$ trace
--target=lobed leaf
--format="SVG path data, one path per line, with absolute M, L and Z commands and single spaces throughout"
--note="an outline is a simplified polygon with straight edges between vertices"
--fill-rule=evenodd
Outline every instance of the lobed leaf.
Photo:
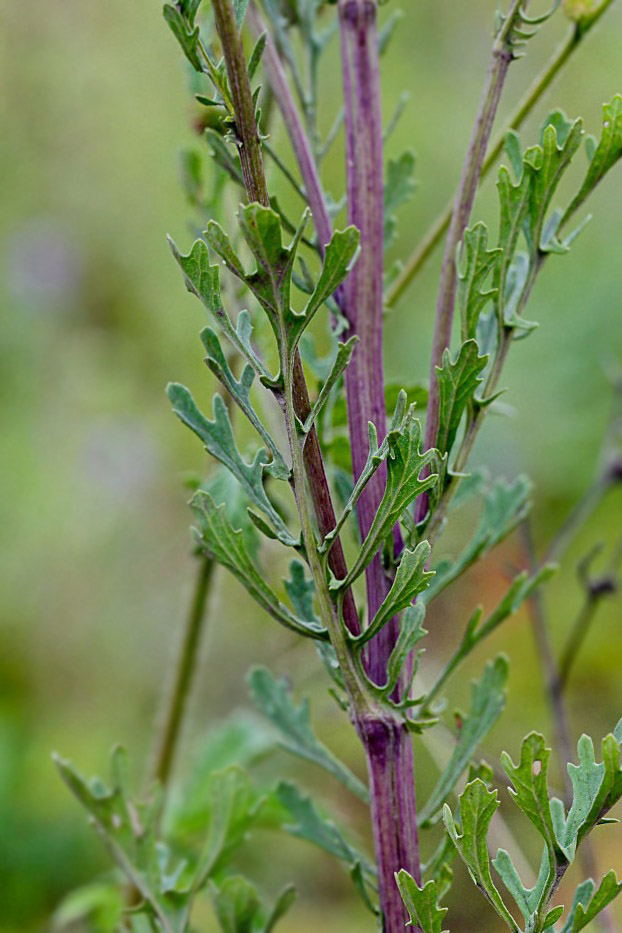
M 195 535 L 197 545 L 200 551 L 225 567 L 238 579 L 253 598 L 268 614 L 285 627 L 307 637 L 316 638 L 327 638 L 325 630 L 316 623 L 312 624 L 295 616 L 278 598 L 269 586 L 249 555 L 242 531 L 235 530 L 228 519 L 226 505 L 216 506 L 213 499 L 206 491 L 199 490 L 191 501 L 191 506 L 199 522 Z
M 497 295 L 495 287 L 486 287 L 486 284 L 495 271 L 502 252 L 501 248 L 488 249 L 488 228 L 481 221 L 472 228 L 465 231 L 461 251 L 465 258 L 464 267 L 458 274 L 458 299 L 461 312 L 461 326 L 462 340 L 467 341 L 476 338 L 478 321 L 486 305 Z
M 583 203 L 604 177 L 622 157 L 622 95 L 617 94 L 610 103 L 603 105 L 603 120 L 601 137 L 591 157 L 589 167 L 582 185 L 579 191 L 566 210 L 561 223 L 565 223 Z
M 479 355 L 478 343 L 473 339 L 465 341 L 453 361 L 449 349 L 444 350 L 441 366 L 436 368 L 436 376 L 439 387 L 439 426 L 436 442 L 436 447 L 441 455 L 451 452 L 462 417 L 467 406 L 471 404 L 481 383 L 481 374 L 487 365 L 488 357 Z
M 507 923 L 511 930 L 517 933 L 519 929 L 492 880 L 487 845 L 487 835 L 491 820 L 499 805 L 497 791 L 489 791 L 480 778 L 468 783 L 460 798 L 461 832 L 459 832 L 449 807 L 445 803 L 443 815 L 447 831 L 474 881 L 482 890 L 500 917 Z
M 331 774 L 358 797 L 366 802 L 370 799 L 368 789 L 343 763 L 336 758 L 316 736 L 311 727 L 308 700 L 304 699 L 298 707 L 293 701 L 285 679 L 276 681 L 268 669 L 259 667 L 252 670 L 248 677 L 252 701 L 257 709 L 274 725 L 281 734 L 283 747 L 291 753 L 322 768 Z
M 597 890 L 595 883 L 591 878 L 577 888 L 569 916 L 563 928 L 561 933 L 577 933 L 584 928 L 619 895 L 622 888 L 622 883 L 618 882 L 615 872 L 611 870 L 604 876 Z
M 277 797 L 293 821 L 284 824 L 284 829 L 292 835 L 309 842 L 315 845 L 351 866 L 360 865 L 367 877 L 371 878 L 375 877 L 375 870 L 367 858 L 351 845 L 332 821 L 325 818 L 320 814 L 310 797 L 303 794 L 297 786 L 291 782 L 281 781 L 277 787 Z
M 423 623 L 425 616 L 425 607 L 421 601 L 417 601 L 414 605 L 408 606 L 400 621 L 398 638 L 388 660 L 387 667 L 387 680 L 383 690 L 384 696 L 390 696 L 396 688 L 402 674 L 416 646 L 428 633 L 423 627 Z M 422 652 L 420 651 L 413 659 L 409 680 L 403 691 L 405 697 L 409 696 L 412 683 L 417 672 L 418 658 Z
M 223 351 L 216 333 L 210 328 L 204 328 L 201 334 L 201 339 L 207 352 L 206 362 L 210 369 L 228 391 L 235 402 L 258 432 L 272 456 L 272 462 L 265 465 L 265 470 L 276 478 L 284 480 L 289 480 L 290 471 L 285 461 L 275 442 L 257 415 L 252 405 L 250 394 L 255 377 L 255 372 L 252 366 L 247 363 L 242 372 L 240 379 L 236 380 Z
M 430 579 L 434 576 L 433 572 L 427 572 L 426 568 L 431 552 L 430 544 L 426 541 L 421 541 L 414 550 L 405 549 L 402 554 L 392 585 L 387 595 L 370 624 L 357 639 L 357 644 L 364 644 L 372 638 L 398 613 L 411 604 L 417 595 L 427 588 Z
M 408 926 L 416 924 L 420 927 L 423 933 L 449 933 L 442 930 L 443 921 L 448 908 L 438 906 L 439 896 L 436 882 L 432 880 L 420 887 L 405 869 L 401 869 L 395 876 L 399 890 L 410 917 Z
M 167 393 L 176 414 L 203 442 L 207 451 L 227 468 L 236 479 L 252 503 L 261 510 L 275 528 L 278 539 L 287 546 L 296 546 L 297 543 L 270 501 L 264 489 L 263 480 L 264 467 L 268 460 L 265 449 L 261 448 L 256 454 L 251 465 L 245 462 L 238 451 L 232 429 L 229 415 L 223 400 L 219 395 L 215 395 L 213 401 L 214 420 L 209 420 L 200 412 L 191 394 L 187 388 L 177 383 L 171 383 L 167 388 Z

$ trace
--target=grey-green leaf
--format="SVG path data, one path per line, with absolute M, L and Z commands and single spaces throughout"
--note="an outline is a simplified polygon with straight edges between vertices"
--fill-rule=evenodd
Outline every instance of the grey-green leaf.
M 433 820 L 447 799 L 474 755 L 481 741 L 489 732 L 501 714 L 505 706 L 505 690 L 508 674 L 508 662 L 504 656 L 499 656 L 492 662 L 487 662 L 481 680 L 473 682 L 471 689 L 471 700 L 468 714 L 461 725 L 457 743 L 445 769 L 440 776 L 430 797 L 420 814 L 420 820 L 422 825 Z
M 481 221 L 471 229 L 466 230 L 463 239 L 462 253 L 465 257 L 464 268 L 459 272 L 458 297 L 461 313 L 462 340 L 466 341 L 476 337 L 478 321 L 485 307 L 496 295 L 495 287 L 486 287 L 495 269 L 502 251 L 500 248 L 488 249 L 488 228 Z
M 204 328 L 200 336 L 207 353 L 206 361 L 208 366 L 220 381 L 257 431 L 272 455 L 272 462 L 266 465 L 265 470 L 276 478 L 284 480 L 289 480 L 290 471 L 285 461 L 275 442 L 257 415 L 252 405 L 250 394 L 256 373 L 250 364 L 246 364 L 239 380 L 236 380 L 223 351 L 216 333 L 210 328 Z
M 367 802 L 369 798 L 368 788 L 319 741 L 311 727 L 308 700 L 303 700 L 299 706 L 295 705 L 285 679 L 276 680 L 268 669 L 259 667 L 252 670 L 249 676 L 249 684 L 253 703 L 262 714 L 271 721 L 281 734 L 283 746 L 291 753 L 322 768 L 331 774 L 358 797 Z
M 200 412 L 191 394 L 187 388 L 177 383 L 171 383 L 167 388 L 167 393 L 176 414 L 203 442 L 207 451 L 227 468 L 237 480 L 252 503 L 258 507 L 271 522 L 279 539 L 288 546 L 295 546 L 297 542 L 268 498 L 263 485 L 263 477 L 264 467 L 268 459 L 265 448 L 258 450 L 251 464 L 246 463 L 238 451 L 233 434 L 229 415 L 223 400 L 219 395 L 215 395 L 213 401 L 214 420 L 209 420 Z
M 259 605 L 280 624 L 306 637 L 319 638 L 327 638 L 325 630 L 316 624 L 312 624 L 296 617 L 278 598 L 269 586 L 249 555 L 242 532 L 233 528 L 228 518 L 225 504 L 217 508 L 209 493 L 199 490 L 190 502 L 198 521 L 198 527 L 195 531 L 196 544 L 201 551 L 228 569 L 242 584 Z
M 622 95 L 617 94 L 610 103 L 603 105 L 603 120 L 601 136 L 597 146 L 592 155 L 585 179 L 579 191 L 566 210 L 562 222 L 565 223 L 573 215 L 603 178 L 622 157 Z

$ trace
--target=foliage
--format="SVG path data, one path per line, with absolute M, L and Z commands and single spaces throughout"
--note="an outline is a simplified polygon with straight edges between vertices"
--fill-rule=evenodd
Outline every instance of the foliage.
M 503 654 L 488 662 L 473 685 L 467 714 L 456 714 L 457 736 L 427 800 L 417 814 L 409 762 L 417 737 L 437 725 L 444 708 L 439 695 L 466 657 L 526 602 L 532 602 L 555 568 L 548 563 L 515 573 L 498 605 L 486 617 L 481 606 L 469 618 L 462 639 L 430 687 L 416 690 L 426 610 L 525 521 L 530 508 L 531 485 L 527 477 L 484 479 L 467 474 L 470 453 L 488 412 L 495 409 L 502 369 L 512 344 L 536 328 L 523 314 L 546 258 L 568 253 L 581 226 L 567 232 L 579 209 L 622 156 L 622 97 L 605 105 L 600 141 L 587 139 L 588 169 L 564 209 L 554 206 L 558 190 L 584 139 L 583 123 L 554 110 L 545 121 L 537 143 L 524 149 L 515 128 L 506 134 L 507 165 L 497 170 L 498 230 L 495 243 L 485 223 L 468 224 L 489 135 L 508 69 L 559 4 L 542 16 L 530 16 L 524 0 L 512 0 L 497 16 L 491 66 L 458 194 L 440 284 L 439 323 L 450 332 L 455 303 L 460 315 L 460 345 L 439 347 L 429 389 L 385 386 L 382 376 L 382 255 L 396 236 L 397 211 L 414 193 L 414 157 L 409 151 L 383 168 L 376 55 L 388 48 L 395 20 L 377 35 L 374 3 L 338 2 L 336 12 L 319 0 L 265 0 L 266 31 L 257 5 L 247 0 L 184 0 L 164 6 L 164 17 L 202 88 L 197 101 L 215 116 L 208 134 L 217 182 L 212 200 L 202 198 L 200 159 L 186 155 L 183 166 L 187 199 L 201 217 L 200 233 L 186 254 L 170 241 L 186 287 L 205 307 L 212 323 L 200 333 L 208 368 L 230 400 L 215 394 L 212 417 L 205 416 L 188 388 L 173 382 L 167 392 L 177 417 L 196 434 L 235 492 L 217 495 L 217 483 L 200 483 L 192 498 L 194 550 L 205 568 L 219 563 L 233 575 L 262 610 L 293 634 L 313 640 L 333 682 L 332 694 L 348 713 L 366 754 L 369 788 L 315 735 L 307 700 L 295 704 L 288 682 L 256 667 L 249 677 L 252 701 L 288 752 L 330 774 L 372 810 L 376 860 L 362 853 L 310 797 L 289 779 L 259 792 L 241 764 L 251 767 L 253 755 L 220 771 L 208 771 L 193 791 L 194 805 L 164 820 L 170 774 L 161 762 L 146 802 L 129 793 L 122 752 L 113 754 L 113 787 L 85 780 L 67 761 L 57 760 L 62 776 L 87 811 L 130 891 L 128 909 L 92 890 L 63 905 L 65 919 L 85 910 L 123 915 L 133 928 L 189 933 L 195 899 L 208 895 L 223 933 L 269 933 L 293 903 L 294 891 L 287 885 L 269 907 L 252 882 L 239 874 L 234 857 L 253 828 L 276 828 L 315 845 L 345 865 L 361 897 L 388 933 L 409 922 L 427 933 L 442 933 L 447 911 L 440 903 L 450 883 L 453 845 L 476 885 L 511 930 L 521 930 L 492 876 L 487 834 L 500 802 L 478 751 L 503 712 L 510 665 Z M 587 735 L 579 741 L 579 764 L 567 764 L 574 795 L 570 806 L 548 795 L 547 772 L 550 751 L 536 732 L 524 739 L 518 764 L 503 755 L 512 798 L 543 838 L 543 851 L 537 884 L 527 889 L 503 848 L 491 862 L 523 916 L 524 933 L 554 929 L 564 910 L 551 902 L 580 845 L 622 795 L 620 727 L 603 741 L 600 763 Z M 318 67 L 335 28 L 341 29 L 345 106 L 323 142 L 318 131 Z M 348 224 L 331 229 L 343 206 L 323 190 L 318 168 L 343 123 L 349 150 L 360 146 L 361 160 L 347 160 Z M 579 931 L 614 899 L 620 887 L 612 872 L 597 887 L 591 879 L 578 887 L 563 930 Z M 437 538 L 472 494 L 481 494 L 481 514 L 470 539 L 455 559 L 438 559 Z M 300 180 L 269 143 L 259 76 L 269 85 L 293 144 Z M 307 204 L 293 223 L 269 187 L 263 160 L 269 157 Z M 447 833 L 419 881 L 418 833 L 441 823 Z M 173 689 L 173 713 L 184 706 L 196 647 L 190 648 Z M 566 11 L 582 36 L 603 10 L 566 3 Z M 222 194 L 229 186 L 244 198 L 233 226 Z M 282 584 L 263 568 L 287 554 L 290 576 Z M 351 457 L 337 458 L 334 432 L 347 426 Z M 246 454 L 234 414 L 242 413 L 253 438 Z M 256 42 L 247 62 L 241 38 L 249 23 Z M 318 360 L 312 337 L 331 345 L 328 359 Z M 427 405 L 426 444 L 415 402 Z M 448 803 L 466 777 L 456 814 Z M 196 601 L 200 617 L 208 594 L 204 586 Z M 340 513 L 332 502 L 337 487 L 343 493 Z

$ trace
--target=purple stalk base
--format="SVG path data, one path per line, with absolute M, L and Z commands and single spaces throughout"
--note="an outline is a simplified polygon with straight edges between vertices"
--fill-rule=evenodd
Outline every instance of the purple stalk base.
M 348 220 L 361 231 L 361 253 L 343 288 L 343 308 L 352 330 L 360 338 L 345 377 L 354 478 L 360 477 L 369 453 L 368 422 L 375 423 L 380 441 L 386 433 L 382 347 L 383 278 L 383 177 L 382 132 L 375 0 L 339 0 L 345 107 Z M 378 868 L 380 904 L 384 917 L 385 933 L 402 932 L 408 919 L 393 874 L 403 868 L 420 882 L 419 853 L 411 738 L 402 722 L 378 716 L 355 723 L 367 754 L 375 851 Z M 366 662 L 369 676 L 378 684 L 386 682 L 387 662 L 398 635 L 398 621 L 394 618 L 369 645 Z M 362 539 L 367 536 L 386 487 L 386 470 L 378 470 L 359 499 L 357 514 Z M 366 571 L 368 619 L 372 619 L 389 591 L 390 582 L 378 553 Z
M 375 854 L 378 871 L 379 898 L 384 920 L 384 933 L 403 933 L 408 917 L 393 875 L 403 867 L 421 884 L 412 745 L 412 737 L 403 724 L 392 719 L 386 720 L 375 719 L 358 724 L 358 730 L 366 750 L 370 782 L 371 808 Z M 409 929 L 416 933 L 421 933 L 419 926 L 412 925 Z

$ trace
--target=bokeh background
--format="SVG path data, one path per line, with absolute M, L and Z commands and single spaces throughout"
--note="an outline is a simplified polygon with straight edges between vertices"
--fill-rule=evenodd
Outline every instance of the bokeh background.
M 53 749 L 74 760 L 85 773 L 106 773 L 109 749 L 119 741 L 129 750 L 138 784 L 152 748 L 161 700 L 193 579 L 184 473 L 207 468 L 200 448 L 170 413 L 163 387 L 170 378 L 185 382 L 206 405 L 214 387 L 202 360 L 198 331 L 204 323 L 202 308 L 186 293 L 164 237 L 169 231 L 183 247 L 190 244 L 189 209 L 179 185 L 179 150 L 200 143 L 184 62 L 154 0 L 2 4 L 0 199 L 1 336 L 0 669 L 0 931 L 12 933 L 51 929 L 53 911 L 67 893 L 107 868 L 106 855 L 50 762 Z M 515 347 L 506 373 L 508 417 L 490 418 L 473 458 L 510 477 L 525 470 L 534 479 L 535 531 L 540 551 L 592 478 L 611 403 L 610 375 L 622 357 L 620 270 L 622 266 L 622 170 L 619 166 L 590 202 L 594 217 L 570 255 L 549 262 L 539 282 L 528 315 L 542 324 L 537 333 Z M 410 104 L 389 144 L 389 155 L 416 150 L 418 192 L 402 213 L 392 259 L 407 255 L 454 188 L 488 59 L 494 0 L 403 0 L 404 16 L 382 67 L 387 119 L 402 89 L 411 92 Z M 265 662 L 313 697 L 314 721 L 321 736 L 361 774 L 361 755 L 331 698 L 314 652 L 262 618 L 233 580 L 219 572 L 210 604 L 209 625 L 179 767 L 183 775 L 223 717 L 249 708 L 245 675 L 252 663 Z M 268 892 L 293 879 L 301 895 L 282 930 L 352 933 L 371 927 L 343 872 L 303 843 L 265 834 L 254 840 L 246 857 L 250 872 Z M 452 703 L 465 706 L 469 681 L 496 650 L 507 650 L 512 660 L 508 709 L 483 749 L 492 762 L 503 748 L 516 755 L 522 735 L 534 728 L 552 734 L 529 622 L 524 610 L 503 627 L 452 687 Z M 569 701 L 574 733 L 589 731 L 598 741 L 622 716 L 622 604 L 619 594 L 602 607 L 572 680 Z M 622 5 L 618 2 L 578 53 L 523 132 L 533 142 L 541 119 L 554 104 L 584 117 L 589 131 L 599 131 L 601 104 L 622 90 Z M 437 255 L 387 320 L 386 367 L 390 380 L 408 383 L 426 379 L 439 259 Z M 467 578 L 458 594 L 434 609 L 424 677 L 446 656 L 476 602 L 493 603 L 511 571 L 525 562 L 515 539 Z M 621 535 L 622 490 L 616 490 L 588 523 L 546 595 L 555 645 L 561 644 L 582 599 L 574 565 L 599 540 L 609 555 Z M 295 776 L 368 843 L 366 815 L 318 772 L 277 753 L 263 763 L 259 781 L 281 773 Z M 568 27 L 560 12 L 513 67 L 502 111 L 507 111 Z M 497 930 L 494 918 L 456 864 L 458 881 L 448 917 L 452 931 Z M 335 113 L 339 64 L 334 43 L 322 67 L 322 126 L 327 127 Z M 621 834 L 615 827 L 600 831 L 598 869 L 622 868 Z M 538 844 L 503 794 L 503 811 L 523 849 L 532 857 Z M 339 197 L 343 184 L 341 138 L 323 171 L 327 188 Z M 436 776 L 431 750 L 418 745 L 418 778 L 423 796 Z M 494 187 L 486 185 L 475 214 L 493 219 Z M 291 164 L 287 138 L 275 124 L 272 142 Z M 447 758 L 442 742 L 433 754 Z

